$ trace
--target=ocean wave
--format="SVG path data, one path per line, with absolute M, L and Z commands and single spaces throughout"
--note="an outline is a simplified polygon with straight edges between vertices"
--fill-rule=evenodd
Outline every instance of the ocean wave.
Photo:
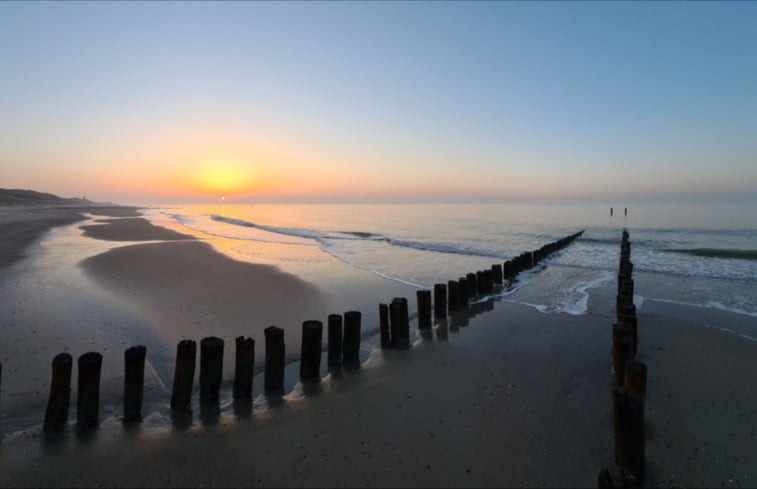
M 721 258 L 727 258 L 749 260 L 757 260 L 757 250 L 718 249 L 716 248 L 695 248 L 691 249 L 681 249 L 661 250 L 666 251 L 691 255 L 702 257 Z
M 706 303 L 695 303 L 668 299 L 646 297 L 641 299 L 644 301 L 651 301 L 674 304 L 694 307 L 703 308 L 712 308 L 737 314 L 746 316 L 757 317 L 757 312 L 753 311 L 748 311 L 744 309 L 726 305 L 717 301 L 709 301 Z
M 321 231 L 299 228 L 288 228 L 263 225 L 239 219 L 215 215 L 209 215 L 212 220 L 238 226 L 253 228 L 273 233 L 278 234 L 314 240 L 325 246 L 331 240 L 362 240 L 383 242 L 393 246 L 431 252 L 502 259 L 506 258 L 503 253 L 486 248 L 451 243 L 429 242 L 396 239 L 380 234 L 363 231 Z

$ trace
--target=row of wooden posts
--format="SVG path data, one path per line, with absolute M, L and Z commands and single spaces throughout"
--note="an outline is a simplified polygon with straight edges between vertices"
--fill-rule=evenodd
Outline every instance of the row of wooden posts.
M 565 247 L 582 235 L 581 231 L 507 261 L 447 282 L 434 285 L 433 316 L 437 320 L 447 317 L 447 313 L 467 308 L 471 300 L 494 293 L 495 286 L 513 279 L 521 272 L 532 268 L 549 255 Z M 328 366 L 355 369 L 360 366 L 361 311 L 347 311 L 344 315 L 332 314 L 328 316 Z M 103 356 L 96 352 L 87 352 L 78 358 L 77 406 L 76 410 L 77 426 L 82 429 L 96 428 L 98 424 L 100 376 Z M 73 359 L 69 353 L 60 353 L 52 360 L 52 378 L 43 427 L 44 431 L 54 433 L 63 430 L 68 423 Z M 142 409 L 146 348 L 140 345 L 128 348 L 124 354 L 123 421 L 140 422 Z M 211 336 L 200 340 L 200 404 L 217 405 L 220 399 L 220 388 L 222 383 L 224 339 Z M 178 342 L 170 407 L 174 413 L 190 412 L 196 365 L 197 346 L 195 341 L 186 339 Z M 379 304 L 380 339 L 382 348 L 408 348 L 410 344 L 408 302 L 406 298 L 394 298 L 390 304 Z M 284 329 L 274 326 L 264 329 L 265 347 L 264 390 L 269 393 L 283 393 L 285 361 Z M 306 320 L 302 326 L 299 378 L 305 383 L 320 381 L 323 323 L 317 320 Z M 255 354 L 255 339 L 241 336 L 236 338 L 236 357 L 233 390 L 233 400 L 251 402 Z M 431 290 L 417 290 L 418 328 L 422 330 L 433 327 Z M 3 367 L 0 363 L 0 380 Z
M 615 452 L 615 466 L 600 472 L 598 484 L 602 488 L 635 487 L 644 483 L 646 477 L 645 462 L 645 446 L 644 413 L 647 379 L 647 366 L 636 358 L 638 350 L 638 328 L 636 308 L 633 302 L 634 284 L 632 276 L 633 264 L 630 260 L 630 244 L 628 231 L 624 229 L 622 236 L 616 302 L 616 321 L 613 327 L 612 356 L 613 366 L 612 402 Z

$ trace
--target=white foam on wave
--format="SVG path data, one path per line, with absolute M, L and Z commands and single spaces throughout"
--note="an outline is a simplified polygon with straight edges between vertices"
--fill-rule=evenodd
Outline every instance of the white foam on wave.
M 552 303 L 548 304 L 538 304 L 525 301 L 511 300 L 507 301 L 510 302 L 521 304 L 531 307 L 544 314 L 559 313 L 564 313 L 572 315 L 584 315 L 588 313 L 589 290 L 600 287 L 603 284 L 613 279 L 615 275 L 608 271 L 602 271 L 599 277 L 586 281 L 578 281 L 573 286 L 562 290 L 560 295 L 555 295 Z
M 686 301 L 679 301 L 670 299 L 654 298 L 647 298 L 646 300 L 668 303 L 701 308 L 712 308 L 747 316 L 753 317 L 757 317 L 757 312 L 748 311 L 741 309 L 725 305 L 716 301 L 710 301 L 705 304 L 685 302 Z

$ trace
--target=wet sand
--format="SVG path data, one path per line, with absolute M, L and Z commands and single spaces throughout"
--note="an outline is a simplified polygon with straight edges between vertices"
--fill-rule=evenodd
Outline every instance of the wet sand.
M 60 206 L 16 207 L 4 206 L 0 208 L 0 253 L 0 267 L 7 266 L 27 256 L 28 248 L 38 241 L 47 231 L 53 228 L 84 220 L 84 213 L 116 217 L 121 216 L 138 216 L 137 208 L 116 206 L 102 206 L 82 207 Z
M 462 322 L 441 323 L 428 338 L 417 338 L 410 351 L 375 351 L 358 371 L 325 378 L 312 395 L 291 395 L 268 411 L 246 416 L 223 416 L 215 423 L 198 423 L 186 431 L 144 429 L 129 434 L 112 422 L 89 442 L 72 436 L 55 444 L 30 434 L 4 442 L 0 486 L 191 486 L 482 487 L 593 487 L 600 468 L 613 462 L 610 399 L 610 327 L 604 315 L 543 314 L 519 303 L 495 302 L 491 311 Z M 646 414 L 649 487 L 750 487 L 757 476 L 757 464 L 753 458 L 757 378 L 750 366 L 756 343 L 705 325 L 683 306 L 658 303 L 639 313 L 641 358 L 650 367 Z M 715 311 L 713 317 L 727 322 L 732 314 Z M 592 296 L 593 303 L 604 300 L 601 294 Z
M 364 351 L 360 370 L 330 375 L 303 396 L 301 385 L 265 411 L 235 415 L 226 410 L 214 419 L 195 418 L 190 429 L 173 429 L 151 413 L 140 430 L 126 431 L 115 416 L 105 416 L 96 435 L 76 436 L 73 424 L 60 440 L 45 439 L 36 427 L 0 440 L 0 486 L 113 486 L 394 487 L 594 487 L 599 470 L 613 462 L 613 441 L 610 399 L 611 332 L 614 298 L 613 283 L 591 292 L 588 315 L 545 314 L 511 300 L 477 305 L 473 310 L 484 314 L 458 316 L 435 327 L 432 334 L 418 337 L 408 351 Z M 741 335 L 757 337 L 755 319 L 728 312 L 648 301 L 639 309 L 640 357 L 650 368 L 646 410 L 648 487 L 750 487 L 757 478 L 755 427 L 757 423 L 757 372 L 751 367 L 757 343 Z M 207 326 L 235 320 L 241 314 L 266 314 L 293 289 L 301 302 L 292 302 L 291 312 L 298 322 L 319 310 L 319 289 L 273 267 L 236 262 L 219 254 L 202 241 L 174 241 L 119 247 L 86 260 L 83 267 L 96 282 L 139 304 L 162 325 L 167 323 L 178 335 L 197 339 L 208 334 Z M 287 350 L 298 352 L 299 341 L 287 338 Z M 256 403 L 262 400 L 259 374 L 255 380 Z M 264 357 L 263 341 L 257 342 L 256 357 Z M 264 318 L 250 318 L 250 324 L 267 325 Z M 287 370 L 288 384 L 296 374 L 296 366 Z M 224 332 L 228 351 L 233 336 Z M 233 309 L 247 300 L 248 309 Z
M 12 211 L 0 208 L 0 237 L 0 267 L 7 266 L 23 258 L 27 253 L 27 248 L 36 242 L 49 230 L 54 227 L 70 224 L 84 219 L 83 215 L 77 212 L 68 210 L 22 211 Z

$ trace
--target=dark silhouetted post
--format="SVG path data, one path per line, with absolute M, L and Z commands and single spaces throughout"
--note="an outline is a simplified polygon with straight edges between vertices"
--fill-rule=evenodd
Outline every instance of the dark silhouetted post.
M 622 386 L 624 382 L 626 362 L 632 358 L 633 344 L 633 334 L 631 328 L 627 325 L 623 323 L 615 323 L 613 326 L 613 367 L 615 374 L 615 378 L 616 384 Z
M 302 329 L 300 367 L 300 379 L 304 381 L 316 381 L 320 379 L 320 367 L 323 325 L 321 321 L 313 320 L 308 320 L 303 322 Z
M 200 402 L 206 404 L 213 404 L 218 403 L 220 398 L 219 394 L 222 381 L 222 367 L 223 361 L 224 341 L 220 338 L 211 336 L 201 339 L 200 378 Z
M 330 314 L 328 317 L 328 356 L 327 365 L 330 367 L 334 367 L 341 366 L 342 360 L 343 330 L 343 325 L 342 316 L 339 314 Z M 382 348 L 383 346 L 383 335 L 382 337 Z
M 488 293 L 493 291 L 494 287 L 494 278 L 492 269 L 486 269 L 488 270 L 484 270 L 484 274 L 486 286 L 486 292 Z
M 78 360 L 77 408 L 77 424 L 82 428 L 93 428 L 97 427 L 99 420 L 99 399 L 100 377 L 102 362 L 102 354 L 95 352 L 89 352 L 80 356 Z
M 399 348 L 406 348 L 410 346 L 409 329 L 409 316 L 408 303 L 406 298 L 395 298 L 392 302 L 397 301 L 400 305 L 400 318 L 398 345 Z
M 463 277 L 458 278 L 459 288 L 459 292 L 460 308 L 467 309 L 469 305 L 469 298 L 468 283 L 467 278 Z
M 478 296 L 482 296 L 486 295 L 487 287 L 487 283 L 486 276 L 484 271 L 476 271 L 476 277 Z
M 146 353 L 146 347 L 139 345 L 125 349 L 124 357 L 125 361 L 124 390 L 123 413 L 123 419 L 126 421 L 134 421 L 142 419 L 141 411 L 143 399 L 144 379 L 144 369 Z
M 171 403 L 171 409 L 175 411 L 184 412 L 191 410 L 191 398 L 195 371 L 196 357 L 196 343 L 192 340 L 183 340 L 178 343 Z
M 644 418 L 644 398 L 640 395 L 615 385 L 613 389 L 613 410 L 615 441 L 615 460 L 617 465 L 627 468 L 639 482 L 644 482 L 645 471 Z
M 446 318 L 447 314 L 447 296 L 446 285 L 440 283 L 434 285 L 434 315 L 436 319 Z
M 460 293 L 459 282 L 453 280 L 449 280 L 447 285 L 448 287 L 448 311 L 455 311 L 459 308 L 460 298 Z
M 646 396 L 647 376 L 647 368 L 645 364 L 637 360 L 629 360 L 625 366 L 624 387 L 628 390 L 636 393 L 644 397 Z
M 266 344 L 264 382 L 264 389 L 267 391 L 283 391 L 284 385 L 285 351 L 284 330 L 275 326 L 268 326 L 264 331 Z
M 477 294 L 478 290 L 477 285 L 477 275 L 474 273 L 467 273 L 466 278 L 468 289 L 468 298 L 475 298 Z
M 380 333 L 381 345 L 381 349 L 386 349 L 392 347 L 389 318 L 390 314 L 389 307 L 386 303 L 380 303 L 379 306 Z
M 344 313 L 344 332 L 343 355 L 343 363 L 346 368 L 357 368 L 360 364 L 359 354 L 360 348 L 361 326 L 361 313 L 358 311 L 349 311 Z
M 51 379 L 49 398 L 44 423 L 44 432 L 59 432 L 66 426 L 68 415 L 70 396 L 70 387 L 72 367 L 72 358 L 70 354 L 66 353 L 62 353 L 55 356 L 52 362 L 52 381 Z
M 252 387 L 254 370 L 255 354 L 255 339 L 248 337 L 239 336 L 235 340 L 236 351 L 235 370 L 235 374 L 233 384 L 233 398 L 236 400 L 245 400 L 252 399 Z
M 500 285 L 503 283 L 503 272 L 502 265 L 500 264 L 493 264 L 492 268 L 494 283 Z
M 401 315 L 401 305 L 396 298 L 389 303 L 389 316 L 391 337 L 390 338 L 390 344 L 392 348 L 398 348 L 400 343 Z
M 426 289 L 425 289 L 423 290 L 418 290 L 416 294 L 417 296 L 418 318 L 418 329 L 426 329 L 432 327 L 431 306 L 432 308 L 431 291 Z

